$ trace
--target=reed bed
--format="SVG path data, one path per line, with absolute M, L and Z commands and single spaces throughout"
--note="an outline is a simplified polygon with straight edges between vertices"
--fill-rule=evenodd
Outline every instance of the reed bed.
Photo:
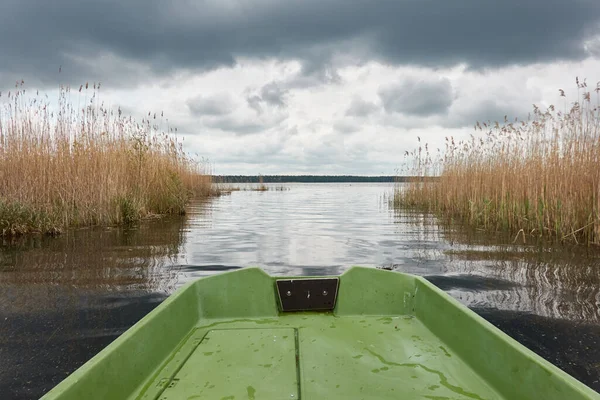
M 411 173 L 419 177 L 406 184 L 397 186 L 393 201 L 395 207 L 414 207 L 437 213 L 443 221 L 457 221 L 483 230 L 508 231 L 515 235 L 515 240 L 526 240 L 526 236 L 532 235 L 591 244 L 600 244 L 600 120 L 599 107 L 600 83 L 591 91 L 585 82 L 576 79 L 579 99 L 568 107 L 566 97 L 563 104 L 556 107 L 552 104 L 545 111 L 534 105 L 532 113 L 526 121 L 510 121 L 505 117 L 504 123 L 477 123 L 469 140 L 457 142 L 451 137 L 446 139 L 445 151 L 432 152 L 426 143 L 407 155 L 412 160 Z M 564 97 L 564 91 L 559 89 L 560 95 Z M 439 179 L 426 179 L 438 175 Z
M 229 184 L 217 184 L 213 186 L 213 191 L 214 195 L 229 195 L 233 192 L 242 191 L 256 191 L 260 192 L 269 191 L 287 191 L 291 188 L 282 185 L 274 186 L 269 186 L 263 183 L 258 186 L 232 186 Z
M 128 116 L 124 116 L 120 109 L 112 110 L 100 101 L 100 85 L 82 85 L 78 91 L 67 87 L 60 87 L 57 106 L 53 107 L 47 96 L 27 94 L 21 81 L 11 92 L 0 93 L 0 236 L 15 235 L 33 232 L 58 233 L 67 227 L 89 225 L 110 225 L 132 222 L 151 215 L 184 212 L 186 203 L 193 195 L 206 196 L 211 193 L 211 177 L 206 163 L 197 161 L 187 155 L 169 128 L 162 128 L 166 123 L 160 115 L 150 114 L 139 122 Z

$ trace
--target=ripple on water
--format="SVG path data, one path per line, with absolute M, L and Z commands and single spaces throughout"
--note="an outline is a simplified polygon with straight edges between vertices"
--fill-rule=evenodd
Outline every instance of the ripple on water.
M 287 184 L 289 191 L 234 192 L 230 195 L 191 204 L 185 217 L 172 217 L 146 221 L 133 228 L 76 229 L 56 238 L 37 237 L 3 241 L 0 250 L 0 295 L 5 301 L 0 311 L 1 327 L 0 343 L 6 365 L 11 365 L 10 374 L 0 374 L 0 393 L 9 393 L 9 397 L 40 397 L 44 388 L 50 387 L 108 343 L 112 337 L 132 325 L 175 289 L 196 278 L 249 266 L 261 266 L 270 274 L 287 276 L 306 275 L 338 275 L 352 265 L 385 266 L 395 270 L 425 276 L 465 304 L 475 309 L 550 360 L 600 391 L 600 354 L 594 350 L 594 330 L 600 323 L 600 257 L 598 249 L 560 248 L 512 244 L 512 239 L 438 225 L 432 215 L 406 210 L 389 210 L 386 198 L 394 187 L 387 184 Z M 564 330 L 572 335 L 561 340 L 547 339 Z M 65 343 L 70 347 L 69 355 L 63 356 Z

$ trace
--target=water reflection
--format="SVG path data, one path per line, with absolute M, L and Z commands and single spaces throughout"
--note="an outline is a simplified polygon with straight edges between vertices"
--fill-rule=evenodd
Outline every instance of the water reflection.
M 96 353 L 162 301 L 176 287 L 177 271 L 172 265 L 178 265 L 184 232 L 184 218 L 168 218 L 145 222 L 139 226 L 126 229 L 88 229 L 72 231 L 58 238 L 37 237 L 8 241 L 2 244 L 0 255 L 0 357 L 0 392 L 3 398 L 37 398 Z
M 525 311 L 541 316 L 593 323 L 600 323 L 600 260 L 597 255 L 575 249 L 547 248 L 515 248 L 511 246 L 497 246 L 487 249 L 469 249 L 453 250 L 446 253 L 452 272 L 509 283 L 513 285 L 510 289 L 492 284 L 485 290 L 463 291 L 455 296 L 471 307 L 491 307 L 504 310 Z M 460 290 L 460 287 L 453 287 L 450 291 Z
M 169 218 L 145 222 L 139 226 L 126 228 L 84 229 L 71 231 L 57 238 L 50 238 L 45 236 L 24 238 L 2 246 L 0 254 L 0 282 L 2 288 L 27 286 L 29 291 L 36 286 L 43 287 L 51 285 L 64 290 L 70 288 L 108 290 L 114 291 L 124 287 L 142 290 L 169 292 L 173 287 L 173 279 L 176 275 L 176 271 L 164 270 L 164 266 L 176 263 L 179 255 L 183 237 L 184 220 L 180 218 Z
M 557 246 L 527 238 L 528 244 L 515 244 L 513 238 L 501 233 L 489 234 L 480 231 L 466 229 L 460 225 L 440 224 L 432 215 L 420 215 L 404 211 L 394 213 L 397 223 L 401 225 L 408 224 L 414 226 L 426 246 L 419 245 L 419 256 L 415 261 L 422 266 L 421 271 L 395 264 L 395 269 L 425 274 L 426 278 L 450 294 L 527 347 L 600 393 L 600 250 L 595 247 L 581 247 Z
M 600 321 L 600 250 L 594 247 L 554 245 L 542 242 L 527 244 L 513 243 L 515 239 L 501 233 L 490 234 L 475 230 L 470 230 L 456 224 L 439 224 L 435 216 L 405 211 L 396 211 L 394 215 L 398 225 L 413 225 L 418 239 L 419 257 L 413 260 L 422 265 L 421 272 L 412 267 L 411 272 L 426 275 L 428 279 L 451 294 L 469 307 L 528 312 L 539 316 L 596 323 Z M 405 265 L 393 265 L 394 269 L 406 270 Z
M 283 276 L 340 274 L 352 265 L 390 268 L 424 276 L 531 348 L 600 391 L 600 350 L 594 352 L 600 332 L 600 284 L 599 251 L 595 249 L 513 244 L 512 238 L 465 230 L 458 226 L 439 225 L 433 215 L 389 209 L 387 198 L 394 187 L 386 184 L 288 184 L 288 191 L 238 192 L 206 202 L 192 203 L 186 216 L 146 221 L 136 228 L 75 230 L 59 238 L 36 238 L 4 243 L 0 247 L 0 357 L 0 393 L 9 393 L 9 398 L 37 398 L 147 313 L 178 287 L 193 279 L 246 266 L 260 266 L 271 274 Z M 562 340 L 543 341 L 551 335 Z

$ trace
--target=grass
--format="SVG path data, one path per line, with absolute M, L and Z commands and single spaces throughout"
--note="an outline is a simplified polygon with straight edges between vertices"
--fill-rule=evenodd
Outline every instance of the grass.
M 269 191 L 287 191 L 291 189 L 282 185 L 274 186 L 269 186 L 263 183 L 256 186 L 244 186 L 242 187 L 238 186 L 234 186 L 227 184 L 215 185 L 213 188 L 215 195 L 229 195 L 233 192 L 242 191 L 256 191 L 260 192 Z
M 106 106 L 100 101 L 100 85 L 82 85 L 78 91 L 67 87 L 60 87 L 57 107 L 53 110 L 47 96 L 29 95 L 20 81 L 11 92 L 0 93 L 0 235 L 7 236 L 35 232 L 56 234 L 68 227 L 88 225 L 108 225 L 128 223 L 156 214 L 184 213 L 187 201 L 193 196 L 209 196 L 212 191 L 211 177 L 206 163 L 195 161 L 184 152 L 181 143 L 176 140 L 171 129 L 161 129 L 166 123 L 161 116 L 150 114 L 140 122 Z
M 269 186 L 263 183 L 260 183 L 257 187 L 253 187 L 245 189 L 243 190 L 256 191 L 285 191 L 290 190 L 289 187 L 283 186 L 284 185 L 273 186 Z
M 407 184 L 396 186 L 393 202 L 396 207 L 414 207 L 436 213 L 444 221 L 456 221 L 485 230 L 511 232 L 519 242 L 532 235 L 591 244 L 600 244 L 600 119 L 599 102 L 600 84 L 593 90 L 589 90 L 585 81 L 577 80 L 578 100 L 567 107 L 566 97 L 560 111 L 552 104 L 545 111 L 534 105 L 533 112 L 526 121 L 513 121 L 477 123 L 469 140 L 455 142 L 454 138 L 446 138 L 446 149 L 433 154 L 426 143 L 407 155 L 412 161 L 412 175 L 420 176 Z M 438 180 L 426 180 L 431 176 L 439 176 Z M 563 97 L 564 90 L 558 90 Z
M 259 183 L 258 187 L 252 189 L 252 190 L 257 191 L 268 191 L 268 187 L 264 184 L 264 180 L 262 175 L 259 175 Z

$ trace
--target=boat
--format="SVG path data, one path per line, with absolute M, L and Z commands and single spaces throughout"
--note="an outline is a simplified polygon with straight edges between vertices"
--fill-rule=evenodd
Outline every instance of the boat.
M 188 283 L 44 396 L 43 400 L 118 399 L 170 400 L 175 399 L 433 399 L 528 399 L 563 400 L 600 399 L 599 394 L 520 344 L 423 278 L 398 272 L 353 266 L 338 277 L 272 277 L 259 268 L 246 268 L 207 277 Z

